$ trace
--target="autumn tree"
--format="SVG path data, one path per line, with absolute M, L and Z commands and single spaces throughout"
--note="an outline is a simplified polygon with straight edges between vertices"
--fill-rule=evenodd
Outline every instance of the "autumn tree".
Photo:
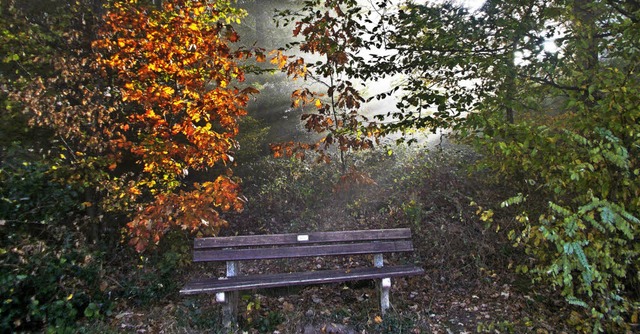
M 298 79 L 322 88 L 314 89 L 305 85 L 291 94 L 293 108 L 300 108 L 304 110 L 301 118 L 307 131 L 319 134 L 321 138 L 314 143 L 284 143 L 271 145 L 276 156 L 294 156 L 304 159 L 306 150 L 317 152 L 317 161 L 331 162 L 330 152 L 333 147 L 337 147 L 342 175 L 359 183 L 372 183 L 369 178 L 355 170 L 353 165 L 349 165 L 346 155 L 351 151 L 372 148 L 378 140 L 378 125 L 363 114 L 362 107 L 365 100 L 358 86 L 364 79 L 358 71 L 363 59 L 360 53 L 367 49 L 369 42 L 365 40 L 366 30 L 363 22 L 369 13 L 360 6 L 357 1 L 318 1 L 305 1 L 300 11 L 293 12 L 289 10 L 280 11 L 278 15 L 282 24 L 292 26 L 292 35 L 301 41 L 289 44 L 290 55 L 280 53 L 271 61 L 285 70 L 292 79 Z
M 240 39 L 231 26 L 240 20 L 242 12 L 233 8 L 229 1 L 199 2 L 201 1 L 163 1 L 161 8 L 136 1 L 117 1 L 107 7 L 103 20 L 84 33 L 68 32 L 69 41 L 78 41 L 79 45 L 69 45 L 70 52 L 49 61 L 55 71 L 53 76 L 33 78 L 28 89 L 19 95 L 34 125 L 50 127 L 59 141 L 57 172 L 59 178 L 84 190 L 87 196 L 84 206 L 91 209 L 96 220 L 103 216 L 99 212 L 125 213 L 129 218 L 128 229 L 137 250 L 143 250 L 150 243 L 156 243 L 169 227 L 175 226 L 192 231 L 199 229 L 213 234 L 227 222 L 219 216 L 221 211 L 241 209 L 242 205 L 238 192 L 239 187 L 230 170 L 238 127 L 238 119 L 246 114 L 245 107 L 254 89 L 239 89 L 235 84 L 245 79 L 239 62 L 252 55 L 249 51 L 233 51 L 230 45 Z M 204 180 L 203 176 L 189 180 L 189 175 L 208 171 L 218 175 L 212 180 Z
M 119 129 L 133 137 L 129 149 L 142 167 L 142 177 L 137 181 L 133 196 L 154 198 L 151 202 L 142 206 L 128 226 L 137 237 L 132 241 L 142 248 L 149 239 L 156 241 L 168 226 L 176 225 L 193 230 L 205 225 L 215 230 L 227 223 L 219 216 L 219 210 L 240 209 L 242 204 L 238 194 L 238 183 L 232 179 L 229 168 L 213 181 L 194 183 L 191 189 L 185 189 L 180 181 L 191 171 L 203 171 L 218 165 L 227 166 L 231 163 L 238 127 L 238 118 L 246 114 L 245 108 L 250 94 L 257 92 L 251 88 L 240 90 L 233 83 L 244 80 L 244 74 L 237 62 L 251 54 L 247 52 L 233 52 L 228 44 L 237 41 L 239 37 L 230 24 L 240 20 L 241 12 L 233 9 L 228 2 L 168 1 L 163 3 L 162 11 L 140 8 L 132 4 L 115 4 L 107 17 L 102 40 L 95 42 L 93 46 L 104 52 L 100 62 L 109 76 L 118 75 L 115 83 L 119 88 L 122 101 L 133 110 L 126 112 L 126 121 Z

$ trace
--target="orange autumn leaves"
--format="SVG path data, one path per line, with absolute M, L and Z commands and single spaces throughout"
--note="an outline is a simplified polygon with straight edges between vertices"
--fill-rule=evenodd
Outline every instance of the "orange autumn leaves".
M 293 91 L 291 95 L 291 107 L 303 110 L 301 118 L 306 130 L 320 135 L 320 139 L 312 143 L 302 143 L 290 142 L 271 144 L 271 149 L 275 157 L 292 156 L 302 159 L 306 158 L 309 151 L 314 152 L 317 162 L 331 162 L 332 151 L 336 148 L 340 159 L 342 173 L 341 184 L 351 180 L 355 184 L 362 184 L 367 179 L 366 175 L 355 173 L 355 166 L 347 166 L 346 155 L 350 152 L 372 148 L 378 143 L 381 135 L 381 126 L 367 117 L 362 111 L 362 106 L 366 101 L 351 80 L 360 81 L 358 75 L 358 54 L 364 49 L 365 43 L 362 35 L 357 34 L 356 21 L 360 14 L 360 8 L 355 1 L 325 1 L 321 2 L 305 2 L 302 9 L 294 14 L 287 11 L 280 12 L 279 16 L 284 19 L 285 25 L 293 21 L 293 36 L 302 40 L 290 45 L 298 47 L 298 51 L 314 56 L 319 61 L 308 65 L 302 57 L 288 57 L 280 53 L 272 61 L 293 80 L 302 79 L 320 83 L 316 87 L 327 87 L 325 92 L 312 91 L 308 86 Z
M 97 62 L 104 78 L 113 81 L 122 103 L 121 108 L 114 111 L 120 120 L 118 132 L 124 134 L 127 145 L 120 145 L 131 153 L 141 170 L 135 185 L 136 191 L 128 194 L 135 199 L 134 216 L 128 225 L 134 246 L 140 251 L 159 240 L 169 227 L 176 226 L 193 231 L 204 228 L 214 233 L 227 223 L 218 215 L 220 211 L 242 209 L 237 182 L 232 178 L 229 166 L 236 143 L 234 139 L 238 132 L 238 119 L 246 114 L 245 108 L 251 94 L 258 92 L 253 88 L 239 89 L 233 83 L 244 81 L 244 74 L 238 62 L 252 54 L 232 51 L 229 44 L 238 40 L 238 36 L 229 23 L 239 20 L 241 13 L 230 7 L 227 1 L 211 1 L 170 0 L 164 1 L 162 10 L 143 6 L 134 0 L 113 3 L 105 17 L 104 27 L 92 45 L 98 56 Z M 190 171 L 205 171 L 216 166 L 223 166 L 224 173 L 212 182 L 184 184 Z M 123 161 L 115 161 L 109 167 L 113 170 Z

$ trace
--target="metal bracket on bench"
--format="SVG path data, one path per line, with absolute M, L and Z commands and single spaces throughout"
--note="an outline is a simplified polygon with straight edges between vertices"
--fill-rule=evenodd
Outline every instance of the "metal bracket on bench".
M 382 282 L 382 286 L 383 288 L 387 288 L 387 289 L 391 287 L 391 279 L 389 278 L 384 278 L 380 281 Z

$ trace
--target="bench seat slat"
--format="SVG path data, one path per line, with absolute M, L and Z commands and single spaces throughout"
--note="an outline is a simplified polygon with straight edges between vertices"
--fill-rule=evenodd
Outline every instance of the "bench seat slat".
M 230 261 L 253 260 L 304 257 L 345 255 L 368 254 L 398 252 L 408 252 L 413 251 L 413 246 L 411 241 L 402 240 L 400 241 L 393 241 L 341 244 L 319 245 L 308 245 L 273 248 L 245 249 L 227 249 L 205 250 L 194 250 L 194 262 L 213 261 Z
M 410 265 L 402 265 L 400 266 L 390 266 L 379 268 L 370 267 L 366 268 L 358 268 L 347 270 L 343 269 L 339 270 L 326 270 L 306 272 L 287 273 L 260 275 L 244 276 L 240 276 L 223 279 L 214 278 L 195 280 L 188 283 L 180 292 L 183 295 L 190 295 L 202 293 L 215 293 L 236 290 L 247 290 L 263 288 L 269 288 L 296 285 L 305 285 L 331 283 L 360 280 L 424 274 L 424 269 Z
M 395 229 L 384 229 L 326 232 L 297 233 L 266 235 L 235 236 L 227 237 L 218 237 L 198 238 L 194 240 L 194 249 L 258 246 L 269 246 L 308 243 L 339 242 L 362 241 L 411 239 L 411 232 L 409 228 L 397 228 Z M 300 236 L 308 236 L 307 240 L 301 241 L 297 238 Z

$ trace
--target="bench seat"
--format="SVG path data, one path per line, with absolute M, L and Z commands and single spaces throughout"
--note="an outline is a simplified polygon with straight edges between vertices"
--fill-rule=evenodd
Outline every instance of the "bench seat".
M 324 270 L 305 272 L 285 273 L 230 277 L 226 278 L 216 278 L 200 279 L 191 281 L 179 292 L 184 295 L 191 295 L 205 293 L 215 293 L 229 291 L 258 289 L 279 287 L 297 285 L 309 285 L 362 280 L 415 275 L 419 275 L 424 274 L 424 269 L 410 265 L 402 265 L 400 266 L 388 266 L 380 268 L 373 267 L 333 270 Z

